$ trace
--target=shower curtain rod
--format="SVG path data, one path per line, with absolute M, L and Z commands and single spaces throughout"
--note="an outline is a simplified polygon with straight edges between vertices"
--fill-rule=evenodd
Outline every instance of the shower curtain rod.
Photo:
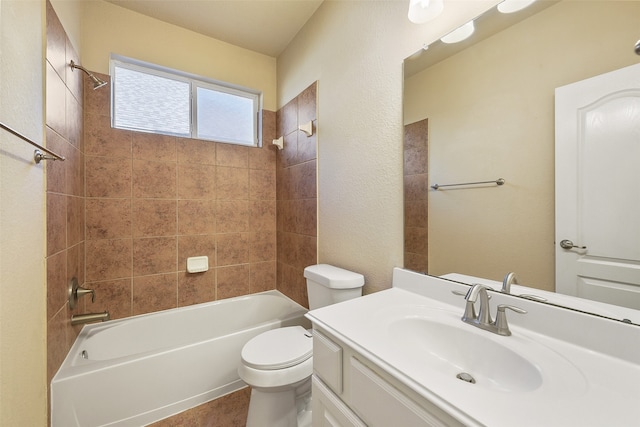
M 50 150 L 33 141 L 10 127 L 1 122 L 0 123 L 0 127 L 37 148 L 34 153 L 34 159 L 37 164 L 42 160 L 60 160 L 64 161 L 65 157 L 61 156 Z M 50 156 L 44 154 L 39 150 L 41 150 L 49 154 Z

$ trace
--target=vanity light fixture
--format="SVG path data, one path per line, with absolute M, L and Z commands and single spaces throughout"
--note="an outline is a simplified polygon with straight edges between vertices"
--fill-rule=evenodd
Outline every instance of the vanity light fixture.
M 410 0 L 408 15 L 409 20 L 414 23 L 419 24 L 425 23 L 435 18 L 442 13 L 444 6 L 443 0 Z
M 472 35 L 475 29 L 473 21 L 470 21 L 465 24 L 450 33 L 446 35 L 440 39 L 443 43 L 451 44 L 460 42 L 466 39 Z
M 537 0 L 505 0 L 497 6 L 498 11 L 505 14 L 517 12 L 529 6 Z

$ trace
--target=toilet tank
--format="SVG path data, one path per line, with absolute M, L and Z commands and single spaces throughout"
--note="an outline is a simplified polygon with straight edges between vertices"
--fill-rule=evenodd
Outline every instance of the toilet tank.
M 309 308 L 314 309 L 344 301 L 358 297 L 362 295 L 362 288 L 364 284 L 364 276 L 360 274 L 327 264 L 319 264 L 306 267 L 304 271 L 304 277 L 306 278 L 309 303 Z

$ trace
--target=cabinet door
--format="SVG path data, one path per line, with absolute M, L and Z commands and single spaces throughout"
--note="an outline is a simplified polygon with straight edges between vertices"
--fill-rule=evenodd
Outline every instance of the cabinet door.
M 313 427 L 367 427 L 324 383 L 315 375 L 312 376 L 312 411 Z
M 350 377 L 351 381 L 350 406 L 366 422 L 372 427 L 387 427 L 392 426 L 415 427 L 447 427 L 448 425 L 431 413 L 419 406 L 419 405 L 358 360 L 352 357 L 350 361 Z

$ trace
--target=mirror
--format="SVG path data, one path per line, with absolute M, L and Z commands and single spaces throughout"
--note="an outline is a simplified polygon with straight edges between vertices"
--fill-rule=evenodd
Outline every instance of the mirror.
M 640 35 L 637 25 L 640 2 L 612 1 L 538 1 L 523 11 L 507 15 L 493 8 L 475 20 L 476 32 L 463 43 L 448 45 L 439 41 L 405 60 L 404 103 L 405 143 L 405 268 L 439 276 L 454 272 L 501 282 L 507 272 L 516 272 L 519 284 L 551 292 L 555 292 L 555 240 L 554 89 L 640 62 L 633 49 Z M 490 181 L 485 184 L 450 187 L 445 190 L 434 190 L 429 186 L 473 182 Z M 505 180 L 504 185 L 494 184 L 499 177 Z

